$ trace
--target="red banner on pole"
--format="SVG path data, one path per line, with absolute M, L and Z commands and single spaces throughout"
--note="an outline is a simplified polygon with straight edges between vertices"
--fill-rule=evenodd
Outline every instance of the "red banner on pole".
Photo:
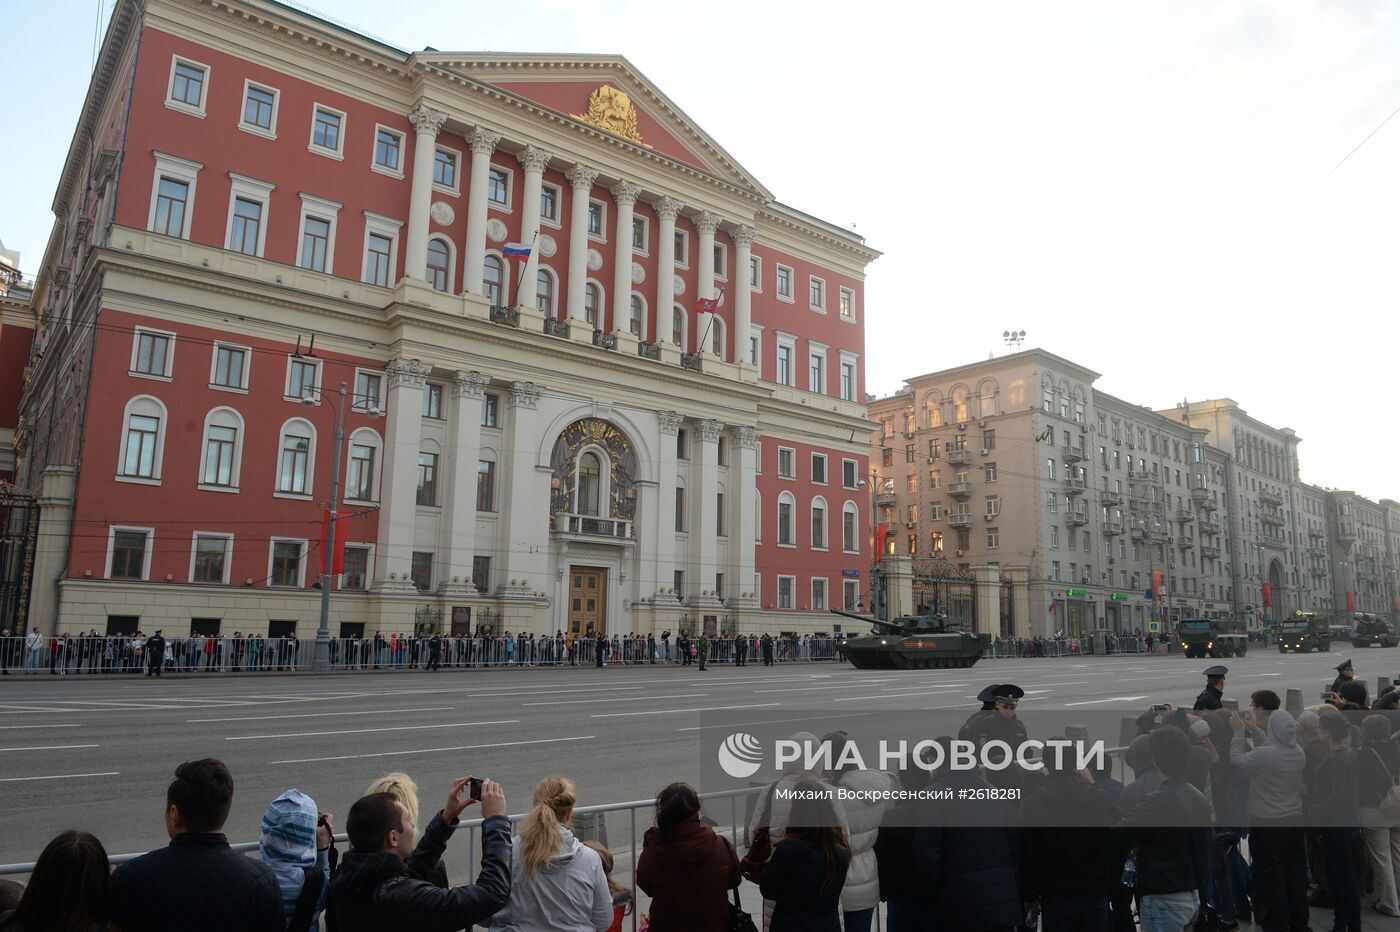
M 1266 609 L 1272 607 L 1272 599 L 1271 584 L 1263 584 L 1262 590 L 1263 594 L 1263 604 Z
M 875 561 L 877 564 L 881 562 L 885 551 L 885 543 L 888 533 L 888 527 L 882 523 L 876 526 L 875 541 Z
M 1152 574 L 1153 580 L 1153 589 L 1154 599 L 1160 599 L 1162 595 L 1162 572 L 1159 570 L 1154 570 Z
M 345 541 L 341 529 L 337 528 L 334 542 L 335 546 L 332 561 L 332 575 L 342 575 L 344 571 Z M 323 569 L 328 536 L 331 521 L 330 512 L 327 508 L 323 513 L 323 520 L 321 532 L 321 569 Z M 337 525 L 348 516 L 337 514 L 336 520 Z
M 1350 613 L 1356 611 L 1355 606 L 1354 592 L 1350 591 L 1346 591 L 1346 611 Z

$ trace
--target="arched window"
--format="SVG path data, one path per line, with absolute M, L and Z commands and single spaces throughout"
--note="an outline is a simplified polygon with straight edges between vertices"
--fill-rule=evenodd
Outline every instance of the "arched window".
M 724 358 L 726 342 L 725 335 L 725 322 L 717 315 L 711 315 L 710 351 L 715 355 Z
M 629 330 L 639 340 L 645 340 L 646 322 L 646 309 L 645 302 L 642 296 L 634 292 L 630 298 Z
M 536 296 L 537 308 L 548 317 L 553 317 L 555 309 L 556 281 L 552 270 L 541 267 L 537 273 L 537 292 Z
M 846 501 L 843 506 L 842 527 L 842 551 L 853 553 L 859 551 L 859 512 L 858 507 L 853 501 Z
M 687 322 L 685 310 L 679 305 L 675 305 L 673 309 L 671 335 L 671 342 L 682 350 L 686 351 Z
M 435 290 L 446 293 L 451 291 L 452 253 L 449 242 L 441 237 L 433 237 L 427 242 L 426 279 Z
M 794 522 L 795 498 L 791 493 L 785 491 L 780 494 L 778 502 L 777 541 L 780 546 L 795 546 Z
M 1055 394 L 1054 386 L 1051 380 L 1047 377 L 1042 384 L 1042 411 L 1045 413 L 1054 413 Z
M 826 503 L 823 497 L 818 496 L 813 501 L 811 507 L 811 548 L 823 550 L 827 549 Z
M 979 384 L 978 393 L 979 417 L 984 418 L 995 416 L 997 412 L 997 398 L 998 388 L 995 381 L 988 379 Z
M 163 449 L 167 419 L 166 409 L 161 401 L 152 396 L 143 395 L 132 398 L 127 404 L 124 412 L 118 475 L 127 478 L 160 480 L 162 471 Z
M 601 317 L 600 312 L 603 305 L 601 286 L 593 282 L 588 282 L 585 286 L 584 299 L 585 317 L 588 322 L 595 330 L 600 328 Z
M 942 427 L 942 418 L 941 397 L 936 393 L 932 393 L 925 400 L 925 410 L 926 426 L 930 428 Z
M 203 449 L 200 470 L 200 486 L 233 491 L 238 489 L 243 439 L 243 419 L 233 408 L 221 407 L 210 411 L 205 420 Z
M 377 500 L 378 482 L 381 466 L 382 442 L 377 432 L 368 428 L 360 428 L 351 433 L 345 479 L 345 499 L 368 502 Z
M 483 271 L 483 293 L 491 305 L 502 306 L 506 304 L 504 263 L 501 257 L 489 254 L 484 258 Z
M 965 423 L 969 418 L 968 392 L 964 386 L 959 386 L 954 389 L 952 396 L 954 415 L 954 421 L 958 423 Z
M 600 457 L 595 453 L 590 451 L 582 454 L 579 459 L 577 490 L 577 512 L 583 515 L 596 516 L 600 515 L 602 472 Z
M 313 473 L 316 435 L 313 425 L 301 417 L 286 421 L 281 429 L 276 489 L 278 493 L 297 495 L 310 495 L 313 487 Z

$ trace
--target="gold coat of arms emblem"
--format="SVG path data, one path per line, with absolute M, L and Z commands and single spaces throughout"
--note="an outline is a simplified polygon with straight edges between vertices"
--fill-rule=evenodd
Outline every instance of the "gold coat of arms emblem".
M 572 114 L 573 117 L 598 128 L 649 148 L 640 135 L 636 110 L 628 95 L 624 91 L 610 85 L 602 85 L 591 94 L 585 114 Z

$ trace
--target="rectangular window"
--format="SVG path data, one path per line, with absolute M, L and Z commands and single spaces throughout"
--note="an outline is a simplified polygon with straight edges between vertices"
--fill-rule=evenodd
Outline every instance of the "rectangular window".
M 1045 474 L 1045 478 L 1049 480 L 1055 480 L 1057 471 L 1056 460 L 1053 458 L 1046 458 Z
M 939 470 L 934 469 L 929 471 L 929 490 L 938 490 L 940 487 L 940 483 L 941 479 Z
M 390 286 L 390 269 L 392 260 L 393 238 L 380 233 L 369 233 L 366 238 L 366 250 L 363 281 L 368 284 L 384 287 Z
M 270 584 L 274 586 L 300 586 L 302 543 L 298 541 L 274 541 Z
M 852 489 L 857 487 L 858 477 L 858 464 L 855 460 L 844 459 L 842 465 L 842 484 L 844 488 Z
M 225 570 L 229 541 L 228 537 L 198 535 L 195 539 L 194 562 L 192 576 L 192 582 L 221 584 L 225 582 Z
M 423 390 L 421 415 L 425 418 L 438 419 L 443 419 L 443 385 L 434 383 L 425 383 Z
M 126 443 L 123 458 L 121 475 L 130 477 L 155 478 L 156 454 L 160 423 L 157 417 L 132 414 L 128 419 Z
M 410 576 L 416 588 L 421 592 L 431 591 L 432 586 L 432 572 L 433 554 L 429 552 L 412 552 Z
M 558 187 L 548 184 L 541 184 L 541 193 L 540 216 L 542 220 L 557 224 L 559 220 L 561 191 Z
M 455 190 L 457 186 L 458 158 L 455 153 L 439 148 L 435 152 L 434 171 L 434 183 L 441 186 Z
M 356 375 L 355 388 L 352 406 L 354 410 L 361 411 L 380 410 L 381 403 L 382 376 L 374 372 L 358 371 Z
M 857 552 L 858 546 L 858 513 L 852 508 L 843 511 L 842 524 L 842 547 L 845 552 Z
M 724 246 L 716 242 L 713 248 L 713 266 L 715 276 L 720 279 L 727 279 L 726 258 L 727 254 Z
M 778 452 L 778 474 L 779 478 L 795 479 L 795 449 L 779 447 Z
M 341 587 L 347 590 L 365 590 L 367 586 L 367 578 L 369 558 L 369 548 L 360 546 L 346 546 L 344 552 L 344 573 L 342 578 Z
M 843 608 L 848 611 L 853 611 L 857 610 L 859 586 L 858 582 L 854 580 L 843 580 L 842 584 L 843 592 Z
M 647 218 L 634 215 L 632 223 L 632 229 L 631 240 L 633 250 L 644 253 L 648 252 L 647 239 Z
M 307 214 L 304 221 L 301 247 L 298 259 L 298 265 L 303 268 L 322 273 L 326 272 L 331 230 L 331 221 Z
M 478 464 L 478 477 L 476 511 L 489 512 L 494 511 L 494 492 L 495 462 L 482 460 Z
M 854 319 L 855 313 L 855 299 L 854 290 L 844 287 L 840 289 L 840 317 L 849 320 Z
M 1059 527 L 1053 524 L 1050 528 L 1050 546 L 1053 548 L 1059 548 Z
M 997 467 L 996 463 L 987 463 L 983 465 L 984 475 L 984 482 L 990 483 L 997 481 Z
M 263 130 L 269 133 L 273 131 L 274 110 L 276 103 L 276 91 L 254 85 L 246 85 L 242 123 L 245 125 Z
M 171 335 L 137 330 L 137 343 L 131 370 L 136 373 L 165 377 L 170 377 L 171 347 L 174 339 Z
M 228 246 L 230 250 L 249 255 L 258 255 L 258 247 L 262 225 L 263 205 L 260 201 L 239 197 L 235 197 L 233 215 Z
M 154 221 L 152 231 L 159 234 L 179 238 L 184 236 L 186 207 L 188 202 L 190 185 L 186 182 L 165 177 L 161 177 L 159 182 Z
M 990 452 L 996 449 L 996 434 L 995 430 L 983 430 L 982 447 Z
M 676 266 L 680 268 L 689 268 L 688 255 L 688 236 L 686 232 L 678 229 L 674 235 L 673 256 Z
M 281 492 L 296 494 L 307 494 L 309 490 L 308 472 L 310 437 L 294 434 L 285 434 L 282 441 L 277 490 Z
M 684 571 L 680 570 L 673 571 L 673 587 L 675 595 L 679 599 L 683 599 L 685 590 L 685 576 Z
M 318 106 L 314 111 L 312 141 L 313 146 L 339 153 L 341 149 L 342 133 L 344 122 L 344 115 L 336 111 Z
M 999 529 L 995 527 L 987 528 L 986 535 L 986 545 L 987 549 L 997 549 L 999 546 Z
M 814 453 L 811 456 L 811 481 L 816 484 L 821 484 L 825 485 L 827 482 L 827 455 Z
M 210 384 L 225 388 L 238 389 L 246 388 L 245 375 L 248 352 L 245 348 L 215 344 L 214 369 Z
M 416 505 L 433 506 L 437 504 L 436 497 L 437 485 L 438 455 L 433 453 L 420 452 L 419 456 Z
M 120 579 L 144 579 L 146 551 L 149 531 L 117 530 L 113 532 L 112 547 L 112 554 L 109 577 Z
M 177 109 L 196 112 L 203 116 L 204 104 L 204 94 L 208 69 L 193 62 L 175 59 L 168 98 L 168 102 L 179 105 Z
M 478 590 L 484 593 L 488 591 L 491 577 L 491 558 L 484 556 L 473 556 L 471 581 Z
M 684 428 L 677 429 L 676 454 L 678 460 L 684 461 L 689 459 L 688 452 L 688 431 Z
M 374 158 L 374 166 L 384 169 L 396 174 L 402 174 L 401 159 L 402 155 L 403 137 L 400 133 L 377 126 L 375 139 Z
M 677 486 L 675 498 L 675 513 L 674 517 L 675 531 L 679 533 L 687 531 L 687 514 L 685 488 Z
M 491 393 L 487 393 L 483 395 L 482 407 L 481 426 L 489 428 L 499 428 L 498 418 L 499 414 L 499 396 Z
M 587 226 L 589 235 L 600 239 L 604 238 L 604 205 L 599 201 L 590 200 L 588 207 L 588 221 Z
M 855 401 L 856 368 L 854 362 L 842 361 L 840 365 L 840 396 L 842 400 Z
M 315 397 L 318 379 L 318 366 L 315 361 L 292 358 L 289 365 L 289 375 L 286 396 L 291 399 L 300 400 L 310 397 Z
M 226 487 L 233 486 L 234 462 L 237 438 L 237 428 L 218 425 L 210 425 L 206 445 L 203 484 Z
M 1057 492 L 1051 491 L 1046 491 L 1046 502 L 1047 512 L 1051 514 L 1057 513 L 1059 496 Z
M 725 493 L 717 493 L 716 502 L 716 535 L 722 537 L 727 535 L 725 500 Z
M 346 494 L 346 500 L 373 501 L 373 485 L 376 448 L 369 445 L 351 443 L 350 450 Z
M 809 391 L 816 393 L 825 393 L 825 377 L 824 373 L 825 355 L 814 352 L 809 355 Z
M 779 264 L 776 269 L 776 290 L 778 298 L 790 301 L 793 299 L 793 290 L 792 286 L 793 270 L 790 268 Z
M 777 366 L 776 381 L 780 384 L 790 386 L 794 384 L 793 363 L 793 347 L 779 343 L 777 350 Z
M 761 291 L 761 257 L 750 255 L 749 286 L 752 291 Z
M 778 609 L 792 609 L 794 605 L 795 576 L 780 576 L 777 577 L 778 589 Z
M 492 167 L 488 173 L 488 186 L 487 197 L 488 201 L 502 207 L 509 206 L 509 184 L 510 176 L 508 172 L 503 169 Z
M 827 586 L 828 580 L 824 578 L 813 578 L 811 581 L 811 611 L 825 611 L 827 607 Z
M 812 309 L 817 310 L 825 310 L 825 284 L 823 280 L 815 277 L 809 277 L 809 302 Z
M 1000 500 L 999 496 L 985 496 L 985 513 L 987 516 L 994 517 L 1000 514 Z

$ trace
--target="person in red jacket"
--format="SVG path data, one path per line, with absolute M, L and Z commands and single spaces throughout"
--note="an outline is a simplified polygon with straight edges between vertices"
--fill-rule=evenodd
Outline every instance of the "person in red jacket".
M 666 786 L 657 796 L 656 826 L 647 830 L 636 872 L 637 886 L 652 897 L 649 932 L 728 932 L 728 891 L 737 888 L 741 881 L 739 861 L 732 845 L 701 819 L 700 801 L 694 788 L 682 782 Z

